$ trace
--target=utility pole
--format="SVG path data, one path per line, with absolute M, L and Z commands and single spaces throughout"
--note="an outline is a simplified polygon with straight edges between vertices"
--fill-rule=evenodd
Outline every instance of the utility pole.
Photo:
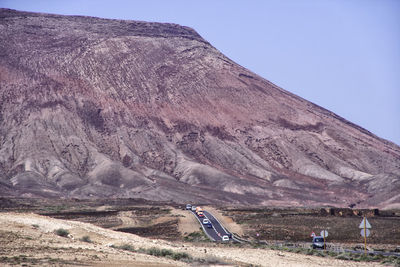
M 366 228 L 367 230 L 366 225 L 366 216 L 364 216 L 364 246 L 365 244 L 364 249 L 364 254 L 366 257 L 367 244 L 366 246 L 367 242 L 367 237 Z

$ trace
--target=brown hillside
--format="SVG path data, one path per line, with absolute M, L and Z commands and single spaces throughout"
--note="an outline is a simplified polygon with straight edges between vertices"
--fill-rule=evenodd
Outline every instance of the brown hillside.
M 274 205 L 327 205 L 346 206 L 354 202 L 358 206 L 400 207 L 400 148 L 347 121 L 333 113 L 284 90 L 231 61 L 191 29 L 174 24 L 167 24 L 21 12 L 7 9 L 0 10 L 0 195 L 58 197 L 137 197 L 155 200 L 163 200 Z

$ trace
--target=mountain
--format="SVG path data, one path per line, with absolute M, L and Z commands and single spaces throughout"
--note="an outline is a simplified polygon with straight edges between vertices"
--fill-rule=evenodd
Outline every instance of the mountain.
M 0 196 L 98 198 L 130 197 L 181 202 L 190 201 L 208 203 L 309 206 L 324 205 L 390 208 L 400 206 L 400 147 L 375 135 L 327 110 L 286 91 L 230 60 L 192 29 L 174 24 L 168 24 L 22 12 L 0 8 Z

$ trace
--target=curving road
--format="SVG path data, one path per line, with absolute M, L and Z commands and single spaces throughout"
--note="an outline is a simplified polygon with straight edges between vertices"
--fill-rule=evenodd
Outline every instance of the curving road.
M 202 226 L 203 230 L 210 239 L 214 241 L 222 241 L 222 236 L 227 235 L 229 236 L 230 234 L 220 223 L 211 213 L 204 210 L 203 213 L 205 217 L 203 218 L 199 218 L 195 212 L 191 211 L 193 214 L 197 219 L 201 225 Z M 202 220 L 206 218 L 209 219 L 212 225 L 212 228 L 207 228 L 207 226 L 202 224 Z M 231 238 L 230 241 L 232 240 Z

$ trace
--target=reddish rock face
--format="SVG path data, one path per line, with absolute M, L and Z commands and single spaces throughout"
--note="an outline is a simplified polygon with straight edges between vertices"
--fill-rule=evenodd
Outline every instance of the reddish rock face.
M 282 89 L 231 61 L 191 29 L 180 25 L 29 13 L 0 8 L 0 192 L 1 196 L 90 197 L 138 197 L 156 200 L 163 200 L 274 205 L 327 205 L 346 206 L 354 203 L 358 206 L 395 207 L 400 205 L 400 148 L 324 109 Z

